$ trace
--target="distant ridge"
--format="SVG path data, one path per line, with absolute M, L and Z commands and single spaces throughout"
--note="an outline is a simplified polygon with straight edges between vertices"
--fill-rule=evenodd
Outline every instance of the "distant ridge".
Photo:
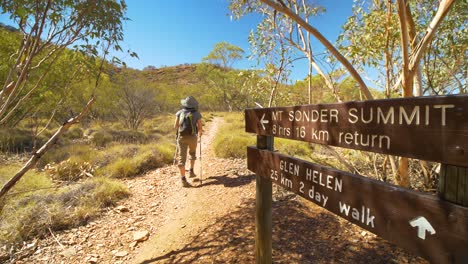
M 11 32 L 18 32 L 20 31 L 12 26 L 8 25 L 7 25 L 1 22 L 0 23 L 0 28 L 3 28 Z

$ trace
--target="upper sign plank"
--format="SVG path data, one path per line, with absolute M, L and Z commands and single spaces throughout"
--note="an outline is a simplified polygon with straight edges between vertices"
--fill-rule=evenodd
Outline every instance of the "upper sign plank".
M 325 104 L 282 107 L 246 109 L 245 113 L 246 131 L 262 135 L 266 135 L 342 147 L 433 161 L 460 166 L 468 167 L 468 96 L 440 96 L 436 97 L 422 97 Z

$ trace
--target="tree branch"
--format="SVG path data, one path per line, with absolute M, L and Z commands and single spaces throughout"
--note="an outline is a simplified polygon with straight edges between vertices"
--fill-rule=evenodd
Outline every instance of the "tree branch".
M 280 12 L 281 12 L 293 19 L 297 23 L 299 24 L 306 30 L 316 37 L 345 67 L 351 75 L 358 83 L 360 87 L 362 93 L 365 95 L 366 99 L 371 99 L 373 98 L 367 86 L 359 74 L 354 68 L 351 64 L 323 35 L 315 28 L 306 22 L 298 15 L 288 8 L 283 5 L 278 4 L 271 0 L 260 0 L 265 4 Z

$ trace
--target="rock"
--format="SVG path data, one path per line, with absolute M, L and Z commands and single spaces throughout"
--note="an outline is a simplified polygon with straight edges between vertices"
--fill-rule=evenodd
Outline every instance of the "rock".
M 99 260 L 95 257 L 91 257 L 88 261 L 88 262 L 93 263 L 97 263 L 98 261 Z
M 76 249 L 73 247 L 69 247 L 71 248 L 68 248 L 62 251 L 60 254 L 65 257 L 70 257 L 76 255 L 77 253 Z
M 133 233 L 133 241 L 141 242 L 147 240 L 149 236 L 149 232 L 145 230 L 143 231 L 138 231 Z
M 137 241 L 134 241 L 130 243 L 129 246 L 129 247 L 133 249 L 134 248 L 135 248 L 138 243 Z
M 361 236 L 366 236 L 367 232 L 366 231 L 362 231 L 361 234 Z
M 119 251 L 114 254 L 116 257 L 124 257 L 128 255 L 128 252 L 126 251 Z
M 115 208 L 115 209 L 121 212 L 127 212 L 130 210 L 128 208 L 122 205 L 118 206 Z

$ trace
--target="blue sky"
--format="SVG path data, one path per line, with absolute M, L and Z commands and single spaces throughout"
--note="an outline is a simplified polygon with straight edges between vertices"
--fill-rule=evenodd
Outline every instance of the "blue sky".
M 186 63 L 199 63 L 213 48 L 215 44 L 224 41 L 240 47 L 248 54 L 249 52 L 248 34 L 257 24 L 260 20 L 259 16 L 250 15 L 237 20 L 230 20 L 227 0 L 202 0 L 198 1 L 192 0 L 150 1 L 128 0 L 128 11 L 127 16 L 132 20 L 125 23 L 125 40 L 124 47 L 138 53 L 140 60 L 133 59 L 128 56 L 124 59 L 130 67 L 141 69 L 149 65 L 160 67 L 164 65 L 169 66 Z M 352 1 L 329 1 L 323 0 L 316 2 L 326 7 L 327 13 L 313 20 L 312 24 L 324 34 L 330 41 L 334 42 L 341 30 L 341 26 L 351 14 Z M 302 79 L 307 75 L 307 66 L 305 62 L 296 64 L 291 77 L 293 80 Z M 256 62 L 245 59 L 237 64 L 237 68 L 248 68 L 256 66 Z M 322 44 L 316 43 L 315 50 L 322 50 Z
M 251 15 L 235 21 L 230 19 L 227 0 L 172 0 L 168 1 L 158 0 L 147 1 L 137 0 L 127 0 L 128 9 L 127 16 L 130 20 L 125 23 L 125 39 L 122 45 L 124 50 L 130 49 L 139 55 L 139 59 L 132 58 L 128 55 L 122 57 L 129 67 L 141 69 L 149 65 L 160 67 L 164 65 L 169 66 L 187 63 L 199 63 L 213 48 L 216 43 L 225 41 L 242 48 L 248 55 L 249 47 L 247 38 L 250 31 L 255 28 L 261 18 Z M 327 13 L 310 22 L 327 37 L 330 41 L 334 42 L 340 32 L 341 26 L 351 14 L 352 1 L 338 1 L 314 0 L 327 9 Z M 291 79 L 296 80 L 304 78 L 307 72 L 307 65 L 303 62 L 295 65 Z M 248 68 L 256 66 L 256 62 L 245 60 L 236 64 L 236 68 Z M 11 24 L 5 14 L 0 14 L 0 23 Z M 318 43 L 313 46 L 318 53 L 324 48 Z

